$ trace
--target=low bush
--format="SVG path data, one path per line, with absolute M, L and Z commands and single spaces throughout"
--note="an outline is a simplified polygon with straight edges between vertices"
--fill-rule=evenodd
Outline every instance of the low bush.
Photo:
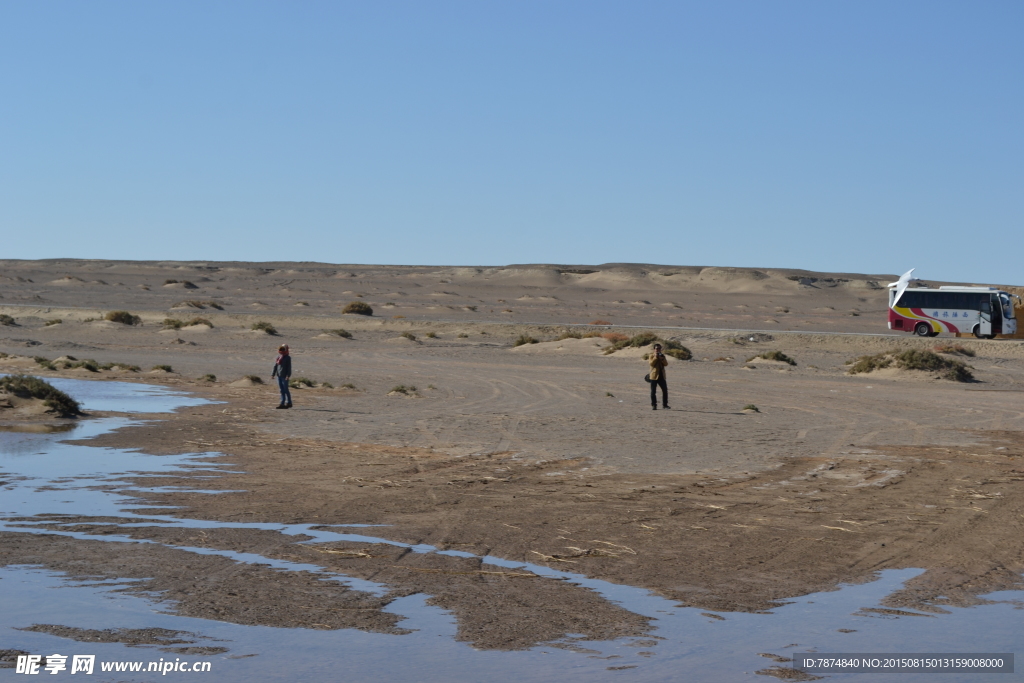
M 760 412 L 758 407 L 756 405 L 752 404 L 748 404 L 743 407 L 743 410 L 750 410 L 754 412 Z
M 289 382 L 289 386 L 292 388 L 309 387 L 315 387 L 315 383 L 311 380 L 307 378 L 303 377 L 292 378 Z
M 193 283 L 187 280 L 181 281 L 174 279 L 168 279 L 164 281 L 164 285 L 182 284 L 184 288 L 189 289 L 197 289 L 198 287 Z
M 417 341 L 417 337 L 412 333 L 407 331 L 400 334 L 401 337 L 405 338 L 412 341 Z
M 600 334 L 601 337 L 613 343 L 624 341 L 629 339 L 628 335 L 616 332 L 606 332 Z
M 343 338 L 350 339 L 352 338 L 352 334 L 344 329 L 330 329 L 322 331 L 327 334 L 332 334 Z
M 345 383 L 339 386 L 343 388 L 354 390 L 358 390 L 358 387 L 352 383 Z
M 530 336 L 525 334 L 521 334 L 514 342 L 514 346 L 517 347 L 528 344 L 535 344 L 539 341 Z
M 476 305 L 466 305 L 468 306 L 464 306 L 464 309 L 469 311 L 476 312 L 478 308 Z
M 368 304 L 361 301 L 353 301 L 345 306 L 342 311 L 343 314 L 352 314 L 368 316 L 373 316 L 373 308 Z
M 389 393 L 400 393 L 405 395 L 409 395 L 416 392 L 417 388 L 414 386 L 398 385 L 393 387 Z
M 204 325 L 210 328 L 215 326 L 207 319 L 199 317 L 194 317 L 184 324 L 187 326 Z
M 216 375 L 209 373 L 200 377 L 198 381 L 216 382 L 217 380 Z
M 976 355 L 975 351 L 960 344 L 951 344 L 947 343 L 934 347 L 934 351 L 938 353 L 953 355 L 960 355 L 970 357 L 975 357 Z
M 427 332 L 425 335 L 426 338 L 434 339 L 437 338 L 437 334 L 433 332 Z
M 45 323 L 45 326 L 51 326 L 59 324 L 62 324 L 62 319 L 51 319 Z
M 758 354 L 747 359 L 748 363 L 757 359 L 762 359 L 787 363 L 792 366 L 796 366 L 797 364 L 795 360 L 780 351 L 769 351 Z
M 9 315 L 5 314 L 0 314 L 0 325 L 8 326 L 12 326 L 16 325 L 15 319 Z
M 332 383 L 325 381 L 321 382 L 320 386 L 323 388 L 334 388 Z
M 465 333 L 459 333 L 457 336 L 457 338 L 468 338 L 469 335 Z
M 940 377 L 953 381 L 964 382 L 973 381 L 974 377 L 969 366 L 958 360 L 944 358 L 931 351 L 912 349 L 901 352 L 891 351 L 869 356 L 862 356 L 847 363 L 850 367 L 849 374 L 865 373 L 894 366 L 899 369 L 938 372 Z
M 138 316 L 134 315 L 127 311 L 110 311 L 105 316 L 105 320 L 131 326 L 141 325 L 142 319 Z
M 44 357 L 40 356 L 36 356 L 32 359 L 44 369 L 53 370 L 57 370 L 57 369 L 50 360 Z
M 179 329 L 184 326 L 184 322 L 178 319 L 170 318 L 164 318 L 163 325 L 164 329 Z
M 263 379 L 258 375 L 251 374 L 246 376 L 242 379 L 247 379 L 254 384 L 264 384 Z
M 153 372 L 158 370 L 170 373 L 174 372 L 173 371 L 172 366 L 165 364 L 160 364 L 152 367 Z
M 115 367 L 125 371 L 134 372 L 140 372 L 141 370 L 140 366 L 119 362 L 115 362 L 111 363 L 101 364 L 100 369 L 105 370 L 109 370 L 115 368 Z
M 250 329 L 254 331 L 262 331 L 270 335 L 276 335 L 278 334 L 276 329 L 271 323 L 263 321 L 259 321 L 252 324 Z
M 657 342 L 662 344 L 665 355 L 671 356 L 680 360 L 689 360 L 693 357 L 689 349 L 675 341 L 662 339 L 655 334 L 650 332 L 645 332 L 635 335 L 630 338 L 621 339 L 614 342 L 604 351 L 606 355 L 625 348 L 638 348 L 647 346 Z
M 559 341 L 567 339 L 580 339 L 584 336 L 580 332 L 574 331 L 563 331 L 560 336 L 556 338 L 556 341 Z
M 23 398 L 35 398 L 44 400 L 44 404 L 64 416 L 72 416 L 81 414 L 80 404 L 65 393 L 57 389 L 43 380 L 32 376 L 22 375 L 9 375 L 0 378 L 0 387 L 13 395 Z

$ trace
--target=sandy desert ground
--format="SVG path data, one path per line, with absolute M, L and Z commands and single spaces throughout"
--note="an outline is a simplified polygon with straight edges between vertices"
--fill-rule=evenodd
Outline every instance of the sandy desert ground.
M 926 611 L 976 603 L 984 592 L 1023 587 L 1024 341 L 897 337 L 886 331 L 886 285 L 895 275 L 820 274 L 806 271 L 623 265 L 466 268 L 52 260 L 0 262 L 0 310 L 15 322 L 0 328 L 0 372 L 164 384 L 219 401 L 150 420 L 88 442 L 161 454 L 211 451 L 234 472 L 200 485 L 223 495 L 147 492 L 141 499 L 179 506 L 176 514 L 198 519 L 324 524 L 381 524 L 377 536 L 564 568 L 613 582 L 645 587 L 682 604 L 716 610 L 761 611 L 794 596 L 868 580 L 880 569 L 916 567 L 928 570 L 886 603 Z M 403 552 L 390 546 L 352 543 L 319 549 L 273 531 L 224 530 L 198 536 L 193 529 L 103 526 L 118 519 L 62 518 L 51 524 L 102 535 L 112 529 L 160 544 L 129 545 L 25 533 L 1 533 L 0 564 L 36 564 L 82 576 L 136 577 L 177 604 L 180 613 L 254 624 L 394 630 L 396 618 L 382 610 L 393 597 L 421 592 L 457 616 L 460 638 L 482 648 L 523 649 L 576 632 L 594 640 L 645 633 L 646 620 L 569 583 L 485 572 L 478 560 Z M 607 338 L 558 338 L 566 332 L 631 334 L 650 331 L 690 348 L 693 360 L 673 360 L 667 370 L 672 410 L 650 411 L 641 348 L 606 354 Z M 973 367 L 975 382 L 953 382 L 919 370 L 848 375 L 848 360 L 893 349 L 928 349 L 953 341 L 974 356 L 952 355 Z M 381 599 L 294 575 L 176 550 L 199 545 L 294 559 L 386 583 L 393 591 Z M 256 374 L 267 382 L 279 343 L 292 346 L 296 376 L 312 379 L 314 386 L 294 389 L 294 409 L 276 410 L 276 388 L 243 379 Z M 36 356 L 135 365 L 139 370 L 45 369 Z M 6 429 L 55 417 L 22 415 L 16 406 L 0 412 Z M 136 326 L 102 320 L 111 310 L 126 310 L 142 318 Z M 342 315 L 350 301 L 367 302 L 374 316 Z M 308 609 L 323 595 L 352 609 Z M 747 358 L 780 350 L 797 364 Z M 258 321 L 272 323 L 277 335 L 250 329 Z M 513 346 L 522 334 L 541 343 Z

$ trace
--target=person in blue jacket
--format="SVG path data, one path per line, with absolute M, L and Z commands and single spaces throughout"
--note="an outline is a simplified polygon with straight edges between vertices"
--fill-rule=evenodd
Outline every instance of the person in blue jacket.
M 289 383 L 292 372 L 292 364 L 288 345 L 284 344 L 278 348 L 278 354 L 272 373 L 272 378 L 277 377 L 281 398 L 281 402 L 276 409 L 287 409 L 292 407 L 292 400 L 289 387 Z

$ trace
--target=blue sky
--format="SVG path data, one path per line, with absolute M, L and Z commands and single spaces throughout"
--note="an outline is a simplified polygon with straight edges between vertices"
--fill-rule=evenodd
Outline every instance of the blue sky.
M 649 262 L 900 273 L 913 266 L 923 278 L 1024 284 L 1018 244 L 1024 221 L 1024 82 L 1024 4 L 1017 2 L 358 2 L 0 2 L 0 258 L 308 260 L 348 263 L 461 264 Z

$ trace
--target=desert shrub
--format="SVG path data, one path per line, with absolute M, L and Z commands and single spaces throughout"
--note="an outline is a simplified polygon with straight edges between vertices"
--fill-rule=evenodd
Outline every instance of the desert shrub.
M 457 338 L 468 338 L 469 335 L 465 333 L 459 333 L 457 336 Z
M 521 334 L 514 342 L 514 346 L 516 347 L 528 344 L 535 344 L 539 341 L 530 336 L 525 334 Z
M 383 305 L 386 307 L 394 307 L 397 305 L 393 302 L 387 302 Z
M 142 323 L 142 319 L 138 316 L 134 315 L 127 311 L 110 311 L 105 316 L 105 320 L 132 326 L 139 325 Z
M 886 352 L 870 356 L 862 356 L 852 361 L 848 362 L 850 374 L 864 373 L 893 366 L 900 369 L 939 372 L 941 377 L 952 381 L 965 382 L 973 381 L 974 377 L 969 366 L 958 360 L 944 358 L 931 351 L 911 349 L 900 352 Z
M 464 309 L 474 312 L 476 312 L 478 308 L 476 305 L 466 305 L 468 306 L 464 306 Z
M 187 326 L 204 325 L 212 328 L 215 326 L 209 320 L 201 317 L 194 317 L 184 324 Z
M 780 351 L 767 351 L 748 358 L 746 362 L 750 362 L 759 359 L 783 362 L 795 367 L 797 364 L 795 360 Z
M 593 325 L 609 325 L 613 324 L 609 321 L 600 319 L 597 319 L 592 321 L 588 324 Z
M 580 339 L 584 336 L 579 332 L 569 330 L 571 331 L 563 331 L 560 336 L 556 338 L 556 341 L 559 341 L 567 339 Z
M 432 390 L 436 390 L 437 388 L 436 386 L 432 384 L 428 384 L 427 387 L 428 389 Z
M 62 319 L 51 319 L 45 323 L 45 326 L 51 326 L 59 324 L 62 324 Z
M 258 375 L 249 374 L 251 375 L 247 375 L 242 379 L 247 379 L 254 384 L 263 384 L 264 382 L 262 378 Z
M 951 344 L 947 343 L 934 347 L 934 352 L 945 354 L 953 354 L 973 357 L 976 355 L 975 351 L 960 344 Z
M 164 329 L 179 329 L 185 325 L 182 320 L 171 318 L 164 318 L 163 325 Z
M 315 383 L 311 380 L 307 378 L 303 377 L 297 377 L 289 380 L 289 386 L 292 388 L 309 387 L 311 388 L 315 386 Z
M 186 289 L 194 289 L 198 288 L 195 284 L 187 280 L 181 281 L 174 279 L 167 279 L 164 281 L 164 285 L 182 284 Z
M 4 359 L 10 357 L 9 354 L 8 354 L 4 352 L 0 352 L 0 359 Z
M 599 338 L 603 336 L 600 332 L 594 331 L 583 333 L 581 337 L 585 339 L 590 338 Z
M 321 382 L 320 386 L 323 388 L 334 388 L 332 383 L 325 381 Z
M 748 404 L 743 407 L 743 410 L 750 410 L 754 412 L 760 412 L 758 407 L 756 405 L 752 404 Z
M 432 339 L 437 338 L 437 334 L 433 332 L 427 332 L 425 336 L 427 338 L 428 338 Z
M 217 379 L 215 374 L 208 373 L 200 377 L 198 381 L 216 382 Z
M 369 316 L 373 315 L 372 307 L 367 303 L 359 301 L 353 301 L 345 306 L 342 311 L 343 314 L 353 314 Z
M 408 386 L 404 385 L 397 385 L 391 389 L 391 393 L 399 393 L 407 395 L 414 393 L 418 390 L 416 387 L 412 385 Z
M 107 363 L 100 365 L 100 369 L 105 370 L 109 370 L 115 368 L 115 367 L 128 372 L 140 372 L 141 368 L 137 365 L 129 364 L 121 362 L 114 362 L 110 363 Z
M 186 300 L 175 304 L 170 308 L 186 308 L 188 307 L 202 309 L 209 307 L 219 310 L 223 310 L 223 306 L 215 301 Z
M 343 329 L 328 329 L 322 331 L 327 334 L 332 334 L 344 338 L 351 339 L 353 334 Z
M 345 383 L 341 385 L 340 384 L 341 388 L 344 388 L 354 390 L 358 390 L 358 388 L 352 383 Z
M 9 315 L 5 314 L 0 314 L 0 325 L 10 326 L 16 325 L 15 319 Z
M 83 325 L 85 323 L 89 323 L 97 320 L 97 319 L 92 317 L 88 317 L 82 320 Z
M 69 362 L 64 363 L 64 369 L 84 369 L 90 372 L 97 372 L 101 369 L 97 361 L 90 359 L 85 360 Z
M 63 416 L 77 415 L 81 413 L 80 404 L 65 393 L 57 389 L 45 381 L 35 377 L 24 375 L 9 375 L 0 378 L 0 387 L 17 397 L 43 399 L 45 405 L 53 409 Z
M 250 329 L 254 331 L 262 331 L 270 335 L 277 335 L 277 330 L 271 323 L 263 321 L 259 321 L 252 324 Z
M 34 356 L 33 360 L 44 369 L 53 370 L 57 369 L 50 360 L 44 357 L 40 356 Z
M 165 364 L 161 364 L 157 365 L 154 365 L 152 368 L 153 371 L 160 370 L 165 372 L 172 373 L 173 371 L 172 366 Z
M 606 332 L 604 333 L 600 333 L 599 336 L 613 343 L 627 340 L 630 338 L 626 335 L 621 333 L 615 332 Z
M 610 392 L 606 391 L 605 394 L 606 397 L 615 397 L 613 396 L 615 395 Z
M 412 341 L 416 341 L 417 337 L 412 333 L 407 331 L 400 334 L 401 337 L 408 339 Z
M 615 342 L 604 351 L 606 355 L 628 347 L 638 348 L 650 345 L 656 342 L 661 343 L 665 354 L 681 360 L 689 360 L 693 357 L 689 349 L 675 341 L 662 339 L 653 333 L 649 332 L 645 332 L 635 335 L 630 338 L 621 339 Z

